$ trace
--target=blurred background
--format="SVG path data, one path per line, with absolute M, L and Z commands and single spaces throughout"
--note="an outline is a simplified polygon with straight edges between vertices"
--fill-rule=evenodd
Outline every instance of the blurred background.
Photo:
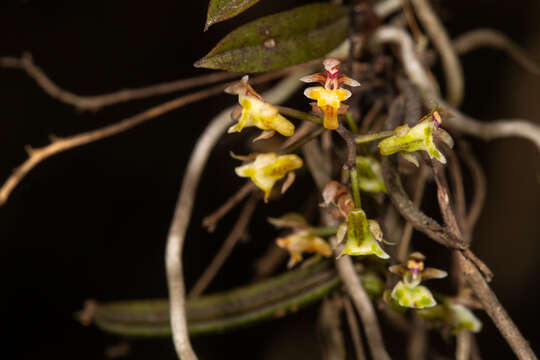
M 185 165 L 195 140 L 212 117 L 237 99 L 223 95 L 172 112 L 118 136 L 65 152 L 40 164 L 23 180 L 0 211 L 2 284 L 1 311 L 5 332 L 2 352 L 12 359 L 58 358 L 101 359 L 107 346 L 119 343 L 121 339 L 78 324 L 72 316 L 88 297 L 103 301 L 167 296 L 163 255 L 166 237 Z M 144 86 L 205 73 L 192 67 L 193 62 L 205 55 L 221 38 L 236 27 L 258 17 L 304 4 L 310 1 L 262 1 L 242 15 L 203 32 L 207 1 L 155 0 L 151 2 L 123 1 L 3 0 L 0 5 L 0 56 L 18 56 L 24 51 L 32 52 L 35 62 L 60 86 L 81 95 L 94 95 L 125 88 Z M 540 294 L 540 215 L 539 156 L 533 145 L 522 140 L 508 139 L 488 143 L 472 141 L 488 178 L 488 200 L 474 237 L 473 250 L 494 270 L 493 288 L 534 349 L 539 350 L 540 334 L 536 328 L 539 317 L 537 299 Z M 45 146 L 49 135 L 67 136 L 110 124 L 176 96 L 172 95 L 112 106 L 95 113 L 78 113 L 74 108 L 50 98 L 23 71 L 0 69 L 0 179 L 2 183 L 26 157 L 24 145 Z M 540 78 L 526 73 L 502 53 L 484 48 L 463 57 L 466 84 L 464 111 L 481 119 L 520 117 L 538 122 L 540 115 Z M 316 309 L 315 305 L 294 315 L 245 330 L 194 339 L 195 350 L 203 360 L 244 356 L 255 359 L 320 359 L 315 329 Z M 227 155 L 235 138 L 228 137 L 215 149 L 201 185 L 186 246 L 185 276 L 188 288 L 204 270 L 237 216 L 229 213 L 213 235 L 200 228 L 200 220 L 236 191 L 243 182 L 230 174 L 237 163 Z M 506 33 L 531 54 L 540 59 L 540 1 L 463 1 L 435 2 L 452 36 L 480 27 L 491 27 Z M 247 240 L 240 244 L 210 287 L 210 293 L 248 283 L 253 275 L 253 261 L 267 249 L 275 234 L 263 218 L 291 210 L 291 202 L 276 201 L 269 206 L 259 205 Z M 513 358 L 510 350 L 487 317 L 480 313 L 485 328 L 478 336 L 484 359 Z M 170 339 L 133 341 L 129 359 L 157 358 L 175 359 Z M 390 335 L 386 340 L 394 358 L 403 358 L 405 339 Z

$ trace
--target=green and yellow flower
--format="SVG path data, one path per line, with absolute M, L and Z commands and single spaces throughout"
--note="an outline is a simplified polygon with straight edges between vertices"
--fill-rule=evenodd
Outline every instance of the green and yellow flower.
M 408 160 L 418 166 L 418 161 L 411 153 L 418 151 L 425 151 L 431 159 L 436 159 L 445 165 L 446 158 L 435 145 L 434 139 L 434 135 L 446 143 L 451 147 L 453 146 L 453 141 L 450 135 L 446 131 L 439 127 L 442 122 L 442 117 L 439 110 L 435 109 L 422 118 L 418 124 L 411 128 L 407 124 L 397 127 L 394 135 L 385 139 L 378 144 L 381 155 L 390 155 L 399 152 Z
M 258 138 L 268 138 L 272 136 L 275 131 L 285 136 L 290 136 L 294 134 L 295 127 L 292 123 L 280 114 L 278 108 L 271 104 L 264 101 L 262 97 L 248 84 L 248 77 L 246 74 L 239 83 L 233 85 L 224 90 L 228 93 L 238 95 L 241 108 L 241 112 L 238 117 L 238 122 L 228 129 L 228 133 L 241 132 L 244 128 L 254 126 L 264 131 L 262 135 Z
M 236 168 L 235 169 L 236 174 L 241 177 L 248 177 L 265 193 L 265 203 L 268 199 L 273 187 L 276 182 L 288 175 L 293 177 L 294 175 L 293 171 L 303 166 L 303 160 L 295 154 L 281 155 L 272 152 L 257 155 L 254 161 Z
M 348 213 L 347 230 L 347 241 L 342 254 L 355 255 L 374 255 L 387 260 L 390 256 L 380 247 L 379 242 L 383 242 L 383 236 L 379 224 L 374 220 L 368 220 L 365 213 L 362 209 L 353 209 Z
M 432 307 L 438 305 L 431 292 L 427 287 L 420 285 L 421 281 L 433 278 L 443 278 L 447 276 L 447 272 L 433 268 L 424 268 L 424 262 L 425 258 L 421 253 L 415 252 L 410 254 L 406 265 L 395 265 L 390 267 L 389 271 L 398 275 L 402 276 L 402 280 L 396 284 L 391 293 L 391 299 L 397 302 L 400 306 L 419 309 Z

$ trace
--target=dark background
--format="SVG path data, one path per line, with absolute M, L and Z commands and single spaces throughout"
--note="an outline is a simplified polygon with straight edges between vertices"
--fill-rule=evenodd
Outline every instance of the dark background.
M 103 359 L 105 347 L 119 342 L 119 338 L 102 333 L 95 327 L 81 327 L 72 317 L 86 299 L 111 300 L 167 296 L 163 256 L 166 235 L 186 162 L 193 144 L 211 117 L 236 100 L 223 95 L 155 119 L 123 134 L 57 155 L 34 169 L 0 209 L 2 287 L 3 351 L 10 359 L 58 358 Z M 91 95 L 202 74 L 191 65 L 221 38 L 241 23 L 309 1 L 263 1 L 237 18 L 203 31 L 207 1 L 154 0 L 149 1 L 2 1 L 0 5 L 0 56 L 19 56 L 24 50 L 32 53 L 37 64 L 61 86 L 78 94 Z M 476 233 L 473 249 L 496 273 L 492 286 L 526 337 L 538 348 L 540 336 L 536 329 L 538 320 L 540 208 L 538 178 L 538 155 L 531 143 L 510 139 L 487 144 L 479 141 L 473 144 L 488 175 L 488 201 Z M 0 178 L 2 182 L 25 158 L 24 145 L 45 146 L 49 134 L 65 136 L 110 124 L 170 98 L 175 95 L 114 106 L 95 113 L 79 113 L 72 107 L 49 98 L 23 71 L 0 69 Z M 464 111 L 483 119 L 513 116 L 540 119 L 540 79 L 524 72 L 505 55 L 493 50 L 482 50 L 463 57 L 466 80 Z M 226 335 L 194 339 L 195 349 L 202 359 L 226 358 L 241 355 L 255 359 L 319 359 L 314 323 L 317 310 L 313 307 L 290 317 Z M 477 27 L 493 27 L 506 33 L 530 52 L 540 56 L 539 1 L 478 1 L 441 2 L 437 3 L 453 36 Z M 209 235 L 198 226 L 201 219 L 235 191 L 241 181 L 231 176 L 235 162 L 227 158 L 231 140 L 226 140 L 214 152 L 201 186 L 187 243 L 185 269 L 188 288 L 206 266 L 234 220 L 234 213 L 226 217 L 215 234 Z M 239 246 L 209 290 L 216 291 L 246 283 L 251 279 L 253 259 L 261 255 L 273 239 L 269 226 L 258 220 L 251 228 L 251 240 Z M 511 352 L 486 316 L 480 315 L 486 327 L 478 336 L 484 359 L 511 358 Z M 175 358 L 171 341 L 167 339 L 134 342 L 129 358 Z M 256 216 L 276 215 L 291 205 L 280 202 L 271 206 L 259 206 Z M 403 358 L 405 341 L 396 336 L 386 339 L 394 357 Z

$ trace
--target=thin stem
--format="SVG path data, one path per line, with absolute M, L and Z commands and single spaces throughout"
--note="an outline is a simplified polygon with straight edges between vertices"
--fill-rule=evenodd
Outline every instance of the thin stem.
M 222 267 L 225 262 L 233 250 L 238 241 L 246 231 L 247 227 L 255 209 L 259 199 L 259 195 L 252 195 L 251 197 L 244 206 L 233 228 L 220 249 L 188 294 L 188 298 L 194 298 L 200 296 L 208 286 Z
M 325 227 L 316 227 L 312 228 L 313 232 L 318 236 L 323 237 L 327 237 L 332 236 L 336 234 L 338 229 L 336 226 L 327 226 Z
M 335 261 L 338 272 L 343 281 L 344 285 L 354 304 L 359 314 L 364 327 L 367 340 L 373 359 L 378 360 L 389 360 L 390 358 L 386 350 L 381 332 L 376 315 L 370 300 L 367 294 L 363 288 L 360 280 L 354 268 L 354 264 L 349 256 L 343 256 Z
M 4 183 L 0 189 L 0 206 L 5 203 L 13 190 L 34 167 L 49 157 L 73 148 L 91 143 L 118 134 L 135 127 L 147 121 L 172 111 L 188 104 L 223 93 L 222 90 L 233 83 L 227 83 L 219 85 L 174 99 L 127 118 L 119 122 L 105 127 L 64 138 L 60 138 L 55 136 L 51 136 L 52 144 L 39 148 L 26 147 L 29 157 L 24 163 L 15 169 L 13 173 Z M 279 72 L 275 72 L 262 75 L 252 79 L 251 83 L 265 82 L 283 75 Z M 231 122 L 228 116 L 227 121 Z M 295 76 L 303 74 L 302 72 Z
M 331 298 L 329 297 L 324 299 L 320 307 L 317 321 L 317 325 L 319 345 L 322 351 L 322 360 L 332 360 L 345 359 L 346 357 L 345 343 L 342 329 L 341 318 L 342 307 L 337 298 Z
M 104 107 L 124 102 L 172 93 L 239 77 L 239 74 L 227 72 L 215 72 L 186 79 L 182 79 L 153 85 L 146 87 L 131 89 L 126 89 L 102 95 L 88 96 L 81 96 L 61 88 L 51 80 L 41 68 L 34 63 L 31 54 L 24 52 L 20 58 L 10 57 L 0 57 L 0 67 L 9 68 L 22 69 L 49 95 L 53 98 L 70 105 L 81 111 L 97 111 Z M 280 75 L 285 75 L 282 71 Z
M 281 114 L 287 116 L 300 120 L 307 121 L 322 125 L 323 121 L 323 119 L 318 116 L 311 114 L 298 110 L 282 106 L 277 106 L 278 109 Z
M 355 138 L 355 142 L 358 144 L 366 143 L 369 142 L 385 138 L 394 135 L 394 131 L 390 130 L 386 130 L 388 131 L 383 131 L 371 134 L 359 135 L 358 134 Z
M 361 208 L 361 202 L 360 191 L 358 181 L 358 172 L 356 167 L 355 167 L 350 170 L 350 178 L 352 189 L 353 196 L 355 207 L 357 209 Z
M 360 330 L 357 319 L 352 306 L 350 298 L 347 296 L 342 296 L 343 303 L 346 315 L 347 322 L 349 327 L 353 344 L 355 351 L 356 356 L 356 360 L 367 360 L 364 347 L 362 340 Z
M 404 227 L 400 241 L 398 251 L 397 258 L 400 263 L 405 263 L 408 255 L 410 246 L 410 242 L 414 228 L 411 222 L 407 221 Z M 424 192 L 427 179 L 427 172 L 424 167 L 421 167 L 414 188 L 415 188 L 413 196 L 413 203 L 418 209 L 421 203 Z
M 347 121 L 347 123 L 350 129 L 354 134 L 358 134 L 359 133 L 359 129 L 358 126 L 354 120 L 352 113 L 350 111 L 345 114 L 345 117 Z
M 23 53 L 20 58 L 10 57 L 6 57 L 0 58 L 0 67 L 9 68 L 22 69 L 50 96 L 62 102 L 72 105 L 82 111 L 96 111 L 104 107 L 123 102 L 155 96 L 205 85 L 237 77 L 240 75 L 226 72 L 219 72 L 207 74 L 187 79 L 183 79 L 154 85 L 146 87 L 133 89 L 127 89 L 107 94 L 92 96 L 84 96 L 78 95 L 61 88 L 52 81 L 39 66 L 35 65 L 30 53 Z
M 221 206 L 211 214 L 207 216 L 203 219 L 202 224 L 210 232 L 214 231 L 220 219 L 227 214 L 239 203 L 251 193 L 257 187 L 252 182 L 248 182 L 245 184 Z
M 538 359 L 529 344 L 522 335 L 489 286 L 476 264 L 472 262 L 470 257 L 466 257 L 463 251 L 455 251 L 461 271 L 464 273 L 464 277 L 471 286 L 484 308 L 519 359 Z M 434 164 L 433 169 L 438 191 L 438 197 L 439 205 L 443 218 L 449 229 L 456 236 L 461 237 L 462 234 L 457 224 L 457 220 L 450 203 L 449 189 L 442 168 L 438 164 Z

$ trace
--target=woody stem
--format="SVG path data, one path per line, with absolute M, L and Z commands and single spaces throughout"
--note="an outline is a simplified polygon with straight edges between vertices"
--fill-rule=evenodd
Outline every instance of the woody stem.
M 357 151 L 354 134 L 345 128 L 341 122 L 336 130 L 345 141 L 347 146 L 347 159 L 344 165 L 345 170 L 349 170 L 355 208 L 361 208 L 361 202 L 360 191 L 358 185 L 358 174 L 356 164 L 356 153 Z

